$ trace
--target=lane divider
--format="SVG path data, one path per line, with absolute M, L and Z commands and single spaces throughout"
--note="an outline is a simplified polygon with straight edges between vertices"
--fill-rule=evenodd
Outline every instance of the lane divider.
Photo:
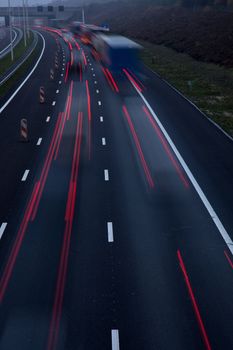
M 36 145 L 39 146 L 41 145 L 42 139 L 43 138 L 39 138 Z
M 30 171 L 29 169 L 26 169 L 21 180 L 23 182 L 25 182 L 26 181 Z
M 107 183 L 109 180 L 109 173 L 108 169 L 105 169 L 104 172 L 104 178 Z
M 7 223 L 5 222 L 3 222 L 0 227 L 0 241 L 4 233 L 7 226 Z
M 107 222 L 107 226 L 108 240 L 109 243 L 113 243 L 114 242 L 113 227 L 113 223 L 111 222 Z

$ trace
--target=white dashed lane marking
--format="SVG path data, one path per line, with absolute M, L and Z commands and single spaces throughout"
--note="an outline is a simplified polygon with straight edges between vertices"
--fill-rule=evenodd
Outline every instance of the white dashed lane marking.
M 37 146 L 41 145 L 42 139 L 43 138 L 39 138 L 37 142 Z
M 109 181 L 109 172 L 106 168 L 104 171 L 104 177 L 105 181 Z
M 113 224 L 112 222 L 108 222 L 107 224 L 108 238 L 108 242 L 114 242 L 113 229 Z
M 111 332 L 112 344 L 112 350 L 120 350 L 119 339 L 119 331 L 117 329 L 113 329 Z
M 1 239 L 7 226 L 7 223 L 5 222 L 4 221 L 0 227 L 0 239 Z
M 27 178 L 30 171 L 31 170 L 26 169 L 21 180 L 21 181 L 25 182 Z

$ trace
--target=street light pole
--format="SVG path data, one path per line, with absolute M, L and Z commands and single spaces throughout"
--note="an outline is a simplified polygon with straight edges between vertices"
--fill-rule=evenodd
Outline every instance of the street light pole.
M 22 6 L 23 16 L 23 20 L 24 36 L 24 40 L 25 48 L 27 44 L 26 31 L 26 25 L 25 10 L 25 4 L 24 0 L 22 0 Z
M 9 19 L 10 33 L 11 49 L 11 59 L 13 62 L 14 58 L 13 48 L 13 44 L 12 40 L 13 42 L 12 27 L 11 11 L 11 5 L 10 0 L 8 0 L 9 17 Z
M 28 0 L 25 0 L 26 8 L 26 20 L 27 34 L 27 38 L 29 38 L 29 26 L 28 11 Z
M 18 11 L 18 25 L 20 28 L 21 22 L 20 17 L 21 19 L 20 14 L 20 6 L 17 7 Z

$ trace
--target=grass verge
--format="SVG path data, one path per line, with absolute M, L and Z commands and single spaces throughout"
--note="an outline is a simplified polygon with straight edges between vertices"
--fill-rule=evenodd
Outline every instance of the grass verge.
M 33 41 L 34 36 L 32 32 L 30 30 L 29 35 L 29 39 L 27 40 L 27 44 L 25 47 L 23 36 L 22 38 L 18 44 L 16 46 L 13 51 L 14 51 L 14 59 L 12 62 L 11 57 L 11 53 L 9 52 L 5 57 L 0 60 L 0 75 L 4 74 L 10 67 L 13 64 L 17 62 L 17 61 L 31 45 Z
M 0 87 L 0 98 L 1 98 L 10 91 L 10 89 L 14 87 L 21 78 L 26 74 L 28 70 L 32 65 L 35 60 L 38 56 L 40 51 L 38 45 L 37 45 L 34 50 L 28 58 L 10 78 L 1 86 Z
M 212 64 L 197 61 L 186 54 L 182 54 L 161 45 L 152 44 L 144 41 L 139 42 L 145 47 L 141 55 L 144 63 L 175 87 L 200 108 L 200 110 L 217 123 L 229 134 L 233 137 L 233 69 L 229 69 Z

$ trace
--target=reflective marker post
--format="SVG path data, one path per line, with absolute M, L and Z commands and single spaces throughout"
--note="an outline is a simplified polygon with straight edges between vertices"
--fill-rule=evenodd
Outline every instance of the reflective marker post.
M 52 69 L 50 69 L 50 80 L 52 80 L 53 82 L 54 78 L 54 70 Z
M 39 90 L 39 101 L 41 104 L 45 103 L 45 92 L 44 87 L 41 86 Z
M 20 141 L 23 142 L 27 142 L 29 141 L 28 136 L 28 126 L 27 119 L 23 118 L 22 120 L 21 118 L 20 125 Z
M 12 24 L 11 9 L 11 5 L 10 0 L 8 0 L 8 5 L 9 15 L 9 19 L 10 33 L 11 49 L 11 59 L 13 62 L 14 58 L 13 49 L 13 45 L 12 40 L 13 42 L 12 29 Z

